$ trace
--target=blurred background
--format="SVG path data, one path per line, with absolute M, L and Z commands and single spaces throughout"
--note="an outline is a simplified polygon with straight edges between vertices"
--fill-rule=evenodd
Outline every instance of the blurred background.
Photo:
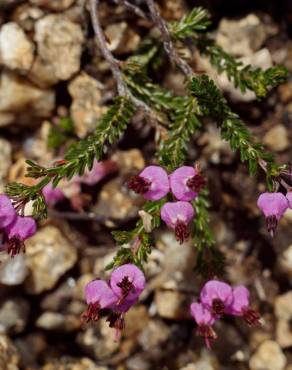
M 208 180 L 211 205 L 211 223 L 218 248 L 226 257 L 225 279 L 233 285 L 244 284 L 251 289 L 253 305 L 263 314 L 263 327 L 249 329 L 240 319 L 225 319 L 215 324 L 218 338 L 210 352 L 206 349 L 202 340 L 195 335 L 195 323 L 189 318 L 189 304 L 196 298 L 205 279 L 194 273 L 196 253 L 192 244 L 178 245 L 171 231 L 162 228 L 155 233 L 156 245 L 145 268 L 148 284 L 139 304 L 132 308 L 126 316 L 126 327 L 121 343 L 115 343 L 113 331 L 103 319 L 97 324 L 81 325 L 80 315 L 86 308 L 83 295 L 84 284 L 96 278 L 108 278 L 104 268 L 111 260 L 116 250 L 110 231 L 120 228 L 130 229 L 135 223 L 142 200 L 126 189 L 125 182 L 153 160 L 155 132 L 137 115 L 121 141 L 109 154 L 110 171 L 93 184 L 83 184 L 77 188 L 68 184 L 62 184 L 66 198 L 49 210 L 50 217 L 40 223 L 37 234 L 26 242 L 26 253 L 12 259 L 3 252 L 0 258 L 0 370 L 124 370 L 292 370 L 292 212 L 287 212 L 279 225 L 276 237 L 272 241 L 266 232 L 263 218 L 256 206 L 257 195 L 266 188 L 261 174 L 251 179 L 246 167 L 222 140 L 215 124 L 207 121 L 202 133 L 196 136 L 190 148 L 190 161 L 199 161 Z M 65 146 L 90 133 L 115 94 L 115 83 L 94 42 L 86 0 L 0 0 L 0 193 L 8 181 L 33 182 L 25 176 L 27 158 L 34 159 L 42 165 L 49 165 L 62 156 Z M 161 13 L 167 20 L 179 19 L 194 6 L 203 6 L 209 9 L 214 22 L 210 30 L 217 42 L 227 51 L 245 62 L 265 69 L 276 63 L 284 64 L 292 72 L 292 0 L 203 0 L 199 1 L 165 0 L 159 2 Z M 291 163 L 292 80 L 273 90 L 264 101 L 258 102 L 252 93 L 242 94 L 230 84 L 224 75 L 218 76 L 208 62 L 195 51 L 192 56 L 194 68 L 209 74 L 224 91 L 232 107 L 270 151 L 274 152 L 279 163 Z M 101 3 L 101 19 L 111 50 L 117 58 L 124 59 L 132 53 L 152 29 L 151 23 L 144 22 L 107 0 Z M 180 94 L 183 90 L 183 77 L 166 62 L 153 78 Z

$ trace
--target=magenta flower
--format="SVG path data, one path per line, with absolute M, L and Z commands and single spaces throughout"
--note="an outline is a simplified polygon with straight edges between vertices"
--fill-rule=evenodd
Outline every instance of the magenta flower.
M 173 203 L 169 202 L 164 204 L 161 209 L 161 217 L 164 222 L 171 228 L 175 230 L 176 239 L 181 245 L 189 234 L 187 228 L 190 221 L 194 218 L 195 212 L 191 204 L 183 201 L 173 202 Z
M 36 222 L 33 218 L 27 217 L 17 216 L 15 220 L 4 229 L 7 240 L 7 249 L 8 253 L 13 257 L 21 251 L 25 252 L 25 246 L 24 241 L 35 234 L 37 230 Z
M 143 194 L 144 198 L 148 200 L 158 200 L 164 197 L 169 191 L 169 181 L 168 176 L 166 172 L 162 167 L 156 166 L 148 166 L 138 175 L 133 177 L 128 183 L 128 187 L 132 190 L 139 194 Z
M 115 172 L 117 169 L 117 165 L 111 160 L 102 161 L 98 162 L 97 160 L 94 160 L 93 166 L 91 170 L 87 169 L 85 171 L 83 176 L 76 176 L 76 180 L 79 180 L 80 182 L 91 186 L 96 184 L 102 180 L 105 177 L 111 173 Z
M 109 326 L 116 329 L 116 340 L 119 340 L 121 333 L 125 326 L 124 316 L 127 311 L 136 303 L 140 295 L 143 291 L 145 287 L 146 282 L 145 277 L 143 273 L 139 268 L 132 264 L 125 264 L 115 269 L 112 273 L 110 281 L 110 285 L 113 291 L 117 297 L 117 301 L 116 301 L 111 308 L 113 310 L 106 320 L 109 322 Z
M 145 287 L 146 282 L 145 277 L 143 273 L 139 268 L 132 264 L 124 264 L 113 271 L 111 276 L 110 283 L 111 288 L 118 298 L 117 306 L 119 309 L 124 311 L 124 308 L 128 307 L 127 303 L 132 303 L 130 306 L 135 303 L 138 298 L 143 291 Z M 126 303 L 123 309 L 121 304 Z
M 15 220 L 17 215 L 15 210 L 9 197 L 4 194 L 0 194 L 0 229 L 2 229 L 6 227 L 10 224 Z
M 215 321 L 214 317 L 209 310 L 199 303 L 192 303 L 190 307 L 190 311 L 191 315 L 194 319 L 196 322 L 198 326 L 196 333 L 199 336 L 201 336 L 205 338 L 205 342 L 207 347 L 210 348 L 211 346 L 211 342 L 217 338 L 217 336 L 215 332 L 212 327 Z
M 228 309 L 228 313 L 232 315 L 239 316 L 243 317 L 249 326 L 261 325 L 259 324 L 260 317 L 259 313 L 251 308 L 249 304 L 249 300 L 250 294 L 247 288 L 243 286 L 238 286 L 233 289 L 233 300 L 232 304 Z
M 178 200 L 185 201 L 189 201 L 195 198 L 203 187 L 206 185 L 206 180 L 199 172 L 196 168 L 189 166 L 182 166 L 174 171 L 169 177 L 170 179 L 170 184 L 171 190 L 174 195 Z
M 88 307 L 86 311 L 82 314 L 82 318 L 85 322 L 89 322 L 90 320 L 95 321 L 99 320 L 100 316 L 100 312 L 102 309 L 109 308 L 117 301 L 117 297 L 109 286 L 105 281 L 101 280 L 94 280 L 87 284 L 85 288 L 85 296 Z
M 43 188 L 42 192 L 43 194 L 47 205 L 52 207 L 57 203 L 65 198 L 65 196 L 61 189 L 59 188 L 53 188 L 53 187 L 51 183 L 49 183 Z
M 289 205 L 289 208 L 292 209 L 292 191 L 288 191 L 290 192 L 287 192 L 286 197 L 288 201 Z
M 207 308 L 216 319 L 218 319 L 223 316 L 224 313 L 228 313 L 229 308 L 233 302 L 233 298 L 232 289 L 229 285 L 223 282 L 215 280 L 209 280 L 204 286 L 201 291 L 200 295 L 200 299 L 203 306 Z
M 266 219 L 266 224 L 268 231 L 271 235 L 273 237 L 279 220 L 283 215 L 286 210 L 289 206 L 288 200 L 283 194 L 279 192 L 275 192 L 271 193 L 266 192 L 261 194 L 258 199 L 257 205 L 261 210 L 263 212 Z

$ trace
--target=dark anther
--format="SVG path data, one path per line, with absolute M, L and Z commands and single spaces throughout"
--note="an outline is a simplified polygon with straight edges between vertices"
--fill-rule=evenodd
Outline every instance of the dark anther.
M 189 234 L 187 230 L 187 228 L 186 224 L 182 221 L 178 220 L 176 223 L 175 228 L 175 236 L 177 241 L 181 244 L 185 241 L 184 240 L 188 238 Z
M 267 229 L 271 236 L 272 237 L 274 237 L 276 228 L 278 223 L 277 219 L 275 215 L 273 215 L 266 218 L 266 225 Z
M 147 192 L 149 189 L 151 185 L 151 182 L 148 180 L 138 175 L 133 177 L 132 177 L 128 183 L 128 188 L 139 194 L 143 194 Z
M 87 323 L 90 321 L 98 321 L 100 317 L 100 306 L 98 302 L 94 303 L 89 304 L 87 309 L 81 316 L 81 320 L 86 323 Z
M 214 299 L 212 303 L 212 313 L 215 317 L 219 317 L 223 316 L 224 312 L 225 306 L 223 301 L 219 299 Z
M 200 174 L 196 174 L 196 175 L 189 179 L 187 181 L 186 185 L 192 190 L 198 193 L 202 190 L 201 189 L 205 187 L 206 185 L 206 181 L 205 177 L 204 177 Z

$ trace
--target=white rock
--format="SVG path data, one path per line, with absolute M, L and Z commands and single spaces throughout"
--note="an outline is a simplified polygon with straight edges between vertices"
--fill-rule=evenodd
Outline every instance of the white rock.
M 277 342 L 271 340 L 267 340 L 260 345 L 257 350 L 252 356 L 249 362 L 250 370 L 284 370 L 287 360 L 282 350 Z
M 0 138 L 0 194 L 3 190 L 5 177 L 6 177 L 9 169 L 11 165 L 11 146 L 9 142 L 7 140 Z
M 266 25 L 259 17 L 254 14 L 250 14 L 239 20 L 231 20 L 224 18 L 220 21 L 216 38 L 217 43 L 225 49 L 226 51 L 238 56 L 245 56 L 250 55 L 260 48 L 268 37 L 277 33 L 278 29 L 270 20 Z
M 283 252 L 279 257 L 278 263 L 280 270 L 288 274 L 289 278 L 292 279 L 292 243 L 287 249 L 283 251 Z
M 17 123 L 24 124 L 31 124 L 34 118 L 45 118 L 50 116 L 55 106 L 55 94 L 53 90 L 47 89 L 41 89 L 32 84 L 24 78 L 21 78 L 9 72 L 3 72 L 0 78 L 0 126 L 7 125 L 17 120 Z
M 72 5 L 76 1 L 74 0 L 29 0 L 31 3 L 37 6 L 46 8 L 50 10 L 57 11 L 61 11 L 66 9 Z
M 26 258 L 27 264 L 30 270 L 30 275 L 26 282 L 26 288 L 29 293 L 38 294 L 46 290 L 53 288 L 61 276 L 74 265 L 77 259 L 77 255 L 76 250 L 72 244 L 63 236 L 59 229 L 53 226 L 46 226 L 38 231 L 34 236 L 27 240 L 26 245 Z
M 84 37 L 80 25 L 72 22 L 60 14 L 51 14 L 36 22 L 35 29 L 35 37 L 38 47 L 38 54 L 44 63 L 51 65 L 55 76 L 60 80 L 67 80 L 75 73 L 79 71 L 80 67 L 80 61 L 82 49 L 82 44 L 84 41 Z
M 22 29 L 17 23 L 10 22 L 3 25 L 0 32 L 0 56 L 2 64 L 11 69 L 19 69 L 24 71 L 28 71 L 31 67 L 33 62 L 34 56 L 34 45 L 26 35 Z
M 97 122 L 100 117 L 106 110 L 106 108 L 100 106 L 101 96 L 100 82 L 83 72 L 71 81 L 68 87 L 68 89 L 73 101 L 70 110 L 72 118 L 74 122 L 77 135 L 81 138 L 85 137 L 88 133 L 92 132 L 96 128 Z
M 276 331 L 277 342 L 279 343 L 282 348 L 287 348 L 292 346 L 292 334 L 290 325 L 292 318 L 292 291 L 284 294 L 277 297 L 275 301 L 275 314 L 277 318 Z
M 290 144 L 288 136 L 288 132 L 285 126 L 280 124 L 278 124 L 272 128 L 264 135 L 263 140 L 264 144 L 268 146 L 271 149 L 278 152 L 282 151 L 288 148 Z

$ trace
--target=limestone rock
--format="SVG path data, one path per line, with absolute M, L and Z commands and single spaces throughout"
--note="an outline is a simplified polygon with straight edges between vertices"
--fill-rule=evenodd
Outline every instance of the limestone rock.
M 271 149 L 278 152 L 282 151 L 288 148 L 290 144 L 288 136 L 288 132 L 285 126 L 280 124 L 278 124 L 272 128 L 264 135 L 263 140 L 264 144 L 265 144 Z
M 287 361 L 285 356 L 277 342 L 271 340 L 267 340 L 260 345 L 257 350 L 250 359 L 249 364 L 251 370 L 283 370 L 285 367 Z
M 108 182 L 102 189 L 97 203 L 93 209 L 94 213 L 98 214 L 102 214 L 105 218 L 109 218 L 120 220 L 127 218 L 134 217 L 138 211 L 138 207 L 135 205 L 131 195 L 124 187 L 121 179 L 115 179 Z
M 3 25 L 0 32 L 0 57 L 2 64 L 11 69 L 17 69 L 25 71 L 28 71 L 31 67 L 34 57 L 34 45 L 26 35 L 22 29 L 17 23 L 10 22 Z
M 59 81 L 58 77 L 55 75 L 55 71 L 54 67 L 51 63 L 46 61 L 42 59 L 38 56 L 36 56 L 36 57 L 33 64 L 31 69 L 28 75 L 29 79 L 37 85 L 43 88 L 49 87 L 55 84 Z
M 56 14 L 51 14 L 43 18 L 36 22 L 35 31 L 35 39 L 37 43 L 39 56 L 45 64 L 51 64 L 54 75 L 60 80 L 67 80 L 75 73 L 79 71 L 82 48 L 82 44 L 84 41 L 84 37 L 80 25 L 72 22 L 62 15 Z
M 46 89 L 46 90 L 38 88 L 25 79 L 8 72 L 3 72 L 0 78 L 0 127 L 6 125 L 10 124 L 16 121 L 20 124 L 32 124 L 33 120 L 49 117 L 55 106 L 55 94 L 52 90 Z
M 35 22 L 39 19 L 44 16 L 44 11 L 41 9 L 37 7 L 31 5 L 27 3 L 23 3 L 25 4 L 22 4 L 16 8 L 12 15 L 12 21 L 13 21 L 19 25 L 24 31 L 31 32 L 34 30 Z
M 41 370 L 108 370 L 108 368 L 103 366 L 99 366 L 97 365 L 91 360 L 87 358 L 75 359 L 71 359 L 67 357 L 65 357 L 60 360 L 51 361 L 47 364 L 42 367 Z
M 227 51 L 234 55 L 241 56 L 251 55 L 260 48 L 268 37 L 276 34 L 278 31 L 277 27 L 270 22 L 263 22 L 259 17 L 254 14 L 250 14 L 239 20 L 231 20 L 224 18 L 220 21 L 216 38 L 217 43 Z
M 137 47 L 140 41 L 140 36 L 128 27 L 127 22 L 121 22 L 113 24 L 106 27 L 105 34 L 109 43 L 109 49 L 114 52 L 119 54 L 120 53 L 124 54 L 133 52 Z
M 190 298 L 184 294 L 176 291 L 168 291 L 158 290 L 155 295 L 155 302 L 157 307 L 157 311 L 160 316 L 167 319 L 174 319 L 176 320 L 181 319 L 185 319 L 189 317 Z
M 94 130 L 100 117 L 106 110 L 106 108 L 100 106 L 101 97 L 101 93 L 100 84 L 97 80 L 91 77 L 83 72 L 79 75 L 69 84 L 68 89 L 73 101 L 70 109 L 75 128 L 77 135 L 81 138 L 85 137 L 86 135 Z
M 8 286 L 12 286 L 22 284 L 25 279 L 28 273 L 28 271 L 23 254 L 19 254 L 12 259 L 6 252 L 1 258 L 0 269 L 0 283 Z
M 74 265 L 77 259 L 77 254 L 73 245 L 64 237 L 59 229 L 53 226 L 46 226 L 38 231 L 33 237 L 27 240 L 26 245 L 26 256 L 27 264 L 30 270 L 30 274 L 26 282 L 26 290 L 32 294 L 38 294 L 49 289 L 53 288 L 61 276 Z
M 119 347 L 119 343 L 114 341 L 114 329 L 109 327 L 108 323 L 104 320 L 102 320 L 94 327 L 90 327 L 84 332 L 79 334 L 77 338 L 78 343 L 84 350 L 87 353 L 99 360 L 103 360 L 109 358 Z
M 74 0 L 29 0 L 32 4 L 37 6 L 46 8 L 47 9 L 54 11 L 62 11 L 66 9 L 72 5 L 76 1 Z
M 11 370 L 19 370 L 19 365 L 18 367 L 19 360 L 19 356 L 17 351 L 13 344 L 9 338 L 3 335 L 0 335 L 0 369 Z
M 9 142 L 7 140 L 0 138 L 0 194 L 4 189 L 4 181 L 9 169 L 11 165 L 11 146 Z
M 28 317 L 29 307 L 27 301 L 20 299 L 10 299 L 3 302 L 0 308 L 0 333 L 21 333 L 25 327 Z
M 76 315 L 68 314 L 64 315 L 60 313 L 46 311 L 48 312 L 45 312 L 37 319 L 36 324 L 37 327 L 47 330 L 59 330 L 68 332 L 73 331 L 79 329 L 81 324 L 80 319 L 81 318 L 74 316 Z
M 277 297 L 275 301 L 275 314 L 278 320 L 276 326 L 276 333 L 277 341 L 282 348 L 287 348 L 292 346 L 292 334 L 291 330 L 292 312 L 292 291 L 284 294 Z
M 279 257 L 278 264 L 281 271 L 288 274 L 289 278 L 291 278 L 292 280 L 292 243 L 287 249 L 283 251 Z

